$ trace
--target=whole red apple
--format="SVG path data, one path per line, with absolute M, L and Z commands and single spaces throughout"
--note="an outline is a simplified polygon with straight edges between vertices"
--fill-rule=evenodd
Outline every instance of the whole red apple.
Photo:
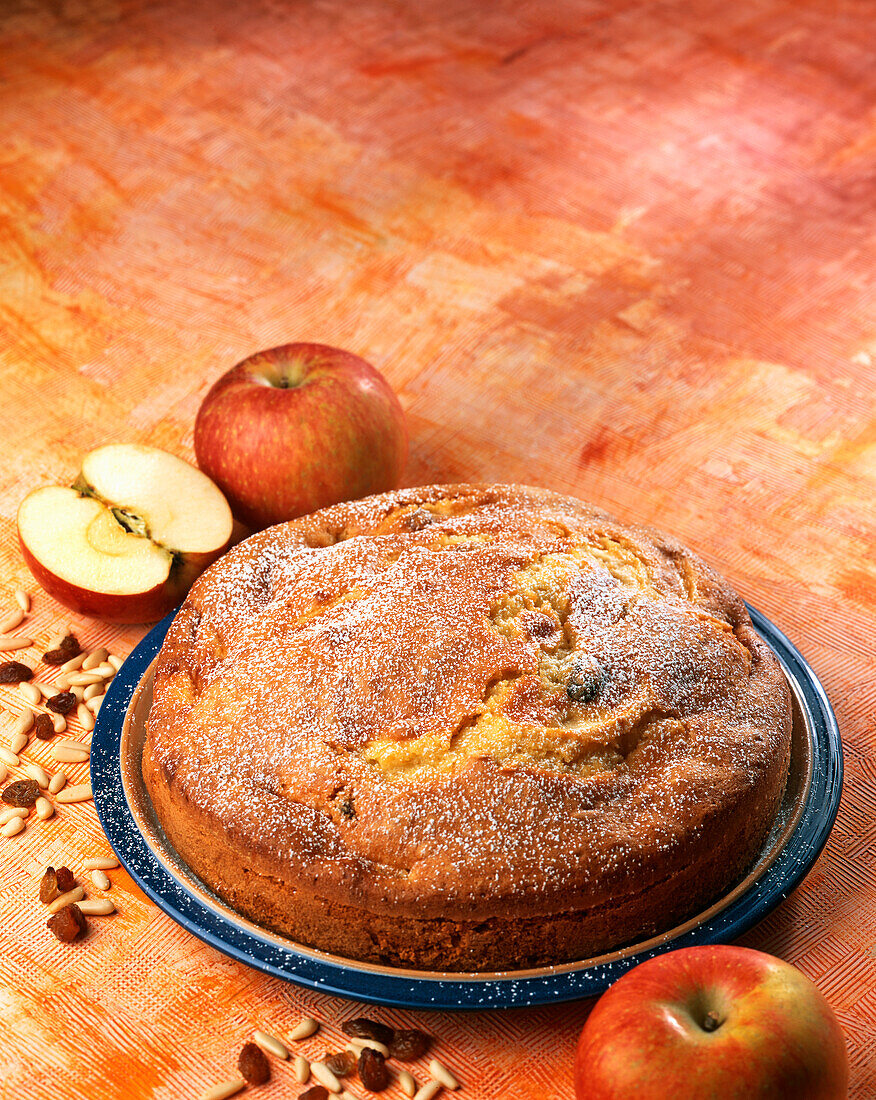
M 848 1094 L 848 1065 L 844 1037 L 832 1009 L 814 984 L 796 968 L 764 953 L 740 947 L 714 945 L 681 949 L 647 960 L 624 975 L 600 998 L 581 1032 L 575 1064 L 575 1090 L 578 1100 L 755 1100 L 843 1100 Z
M 206 396 L 196 418 L 194 444 L 199 465 L 223 490 L 236 516 L 252 528 L 263 528 L 338 502 L 392 489 L 400 482 L 407 454 L 407 431 L 403 410 L 385 379 L 365 361 L 349 352 L 319 344 L 295 343 L 259 352 L 234 367 L 216 382 Z

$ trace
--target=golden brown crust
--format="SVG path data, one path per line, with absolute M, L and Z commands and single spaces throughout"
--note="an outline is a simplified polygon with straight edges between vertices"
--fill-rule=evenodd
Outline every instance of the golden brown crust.
M 723 891 L 755 857 L 777 809 L 786 776 L 790 739 L 790 696 L 781 671 L 733 591 L 692 553 L 656 532 L 621 524 L 581 501 L 522 486 L 456 486 L 415 488 L 338 506 L 258 534 L 228 553 L 197 582 L 167 635 L 157 667 L 143 772 L 160 820 L 175 846 L 198 874 L 241 912 L 296 939 L 348 956 L 443 969 L 491 969 L 583 957 L 668 926 Z

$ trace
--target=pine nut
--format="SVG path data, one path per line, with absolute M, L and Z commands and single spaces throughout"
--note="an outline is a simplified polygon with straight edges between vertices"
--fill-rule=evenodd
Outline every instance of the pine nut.
M 84 688 L 77 685 L 69 688 L 70 692 L 74 695 L 79 704 L 84 702 Z
M 16 817 L 26 818 L 30 810 L 26 807 L 9 807 L 0 811 L 0 825 L 4 825 Z
M 108 663 L 111 664 L 116 671 L 120 670 L 121 667 L 124 661 L 124 659 L 115 655 L 110 654 L 107 659 Z
M 77 707 L 77 718 L 82 728 L 85 732 L 89 732 L 93 730 L 95 725 L 95 717 L 89 709 L 85 706 L 84 702 L 80 702 Z
M 378 1041 L 370 1039 L 359 1039 L 353 1038 L 348 1041 L 347 1049 L 358 1056 L 362 1049 L 366 1047 L 376 1050 L 386 1058 L 390 1058 L 390 1052 L 388 1047 Z
M 85 860 L 83 863 L 83 870 L 87 871 L 99 869 L 104 870 L 118 868 L 119 864 L 118 859 L 112 856 L 95 856 Z
M 43 767 L 35 763 L 28 763 L 24 769 L 29 778 L 36 780 L 41 789 L 46 790 L 49 785 L 49 776 Z
M 82 671 L 88 671 L 93 669 L 105 662 L 109 654 L 106 648 L 102 647 L 88 653 L 81 665 Z
M 0 761 L 0 783 L 2 783 L 6 778 L 8 774 L 8 770 L 5 762 Z
M 14 598 L 19 607 L 26 613 L 30 611 L 31 601 L 29 594 L 24 589 L 16 589 L 14 593 Z
M 87 653 L 84 652 L 69 660 L 60 666 L 60 671 L 63 675 L 80 669 L 87 657 Z
M 28 743 L 28 737 L 26 733 L 20 732 L 16 732 L 11 736 L 9 747 L 13 753 L 20 753 Z
M 236 1094 L 244 1089 L 246 1085 L 245 1079 L 241 1076 L 237 1076 L 224 1082 L 214 1085 L 201 1094 L 200 1100 L 223 1100 Z
M 19 692 L 31 705 L 41 704 L 42 696 L 39 690 L 31 683 L 22 681 L 19 685 Z
M 40 681 L 31 681 L 31 685 L 39 691 L 41 697 L 49 698 L 59 693 L 59 685 L 55 684 L 50 684 Z
M 0 652 L 12 652 L 24 649 L 29 648 L 34 644 L 32 639 L 22 636 L 5 636 L 0 639 Z
M 319 1030 L 320 1024 L 315 1018 L 304 1017 L 290 1033 L 290 1038 L 296 1041 L 305 1039 L 313 1035 Z
M 69 737 L 65 738 L 59 738 L 53 742 L 53 747 L 62 747 L 82 751 L 86 751 L 90 753 L 90 745 L 75 738 Z
M 437 1081 L 450 1091 L 454 1091 L 460 1088 L 460 1083 L 449 1069 L 445 1066 L 437 1059 L 433 1058 L 430 1062 L 429 1067 L 429 1071 L 433 1079 Z
M 0 762 L 11 767 L 16 767 L 20 766 L 20 760 L 17 754 L 14 753 L 4 746 L 0 745 Z
M 52 713 L 51 716 L 55 733 L 61 733 L 67 730 L 67 724 L 65 716 L 57 713 Z
M 438 1080 L 430 1080 L 419 1089 L 414 1095 L 413 1100 L 432 1100 L 442 1090 L 443 1086 Z
M 27 733 L 31 728 L 33 724 L 35 716 L 32 709 L 26 708 L 15 722 L 12 728 L 12 733 Z
M 105 690 L 105 685 L 100 683 L 95 683 L 85 687 L 83 691 L 83 701 L 86 703 L 92 699 L 103 694 Z
M 67 680 L 70 686 L 88 686 L 92 684 L 102 682 L 105 678 L 96 671 L 91 672 L 72 672 L 67 675 Z
M 100 710 L 100 708 L 105 697 L 102 694 L 87 700 L 86 705 L 91 712 L 96 717 Z
M 102 869 L 94 869 L 91 873 L 91 880 L 96 889 L 103 891 L 108 891 L 111 887 L 111 881 Z
M 310 1068 L 313 1078 L 321 1084 L 332 1093 L 338 1094 L 343 1090 L 339 1080 L 329 1067 L 322 1062 L 311 1062 Z
M 6 634 L 18 627 L 23 621 L 25 617 L 24 611 L 19 607 L 9 613 L 0 620 L 0 634 Z
M 55 807 L 49 799 L 43 796 L 39 796 L 35 803 L 35 809 L 37 818 L 42 821 L 48 820 L 55 815 Z
M 417 1088 L 416 1082 L 412 1075 L 407 1070 L 401 1069 L 398 1074 L 398 1083 L 401 1090 L 407 1097 L 412 1097 L 416 1094 Z
M 48 912 L 53 914 L 68 905 L 79 901 L 84 898 L 84 890 L 81 886 L 77 886 L 62 894 L 49 904 L 47 908 Z
M 47 820 L 53 816 L 55 812 L 54 806 L 48 798 L 41 796 L 36 799 L 35 806 L 36 815 L 39 820 Z
M 10 729 L 10 734 L 21 733 L 28 734 L 34 723 L 36 716 L 36 712 L 29 706 L 24 708 L 20 714 L 14 716 L 10 715 L 13 719 Z
M 71 686 L 70 681 L 69 674 L 59 674 L 54 682 L 55 691 L 63 691 L 70 690 Z
M 25 827 L 25 821 L 23 817 L 16 816 L 10 820 L 0 828 L 0 834 L 4 837 L 12 837 L 23 831 Z
M 91 800 L 93 796 L 92 787 L 90 781 L 82 784 L 67 787 L 56 794 L 56 801 L 60 804 L 71 804 Z
M 253 1031 L 253 1040 L 260 1048 L 278 1058 L 284 1060 L 289 1057 L 289 1053 L 288 1049 L 278 1037 L 260 1030 Z
M 67 779 L 65 769 L 61 769 L 53 775 L 49 783 L 48 790 L 49 793 L 55 795 L 65 787 Z
M 102 676 L 104 680 L 109 681 L 115 676 L 117 671 L 113 665 L 106 661 L 97 667 L 94 671 Z
M 59 762 L 68 763 L 83 763 L 89 760 L 90 756 L 90 751 L 86 745 L 79 749 L 55 744 L 51 750 L 53 758 Z
M 300 1055 L 294 1059 L 294 1071 L 295 1077 L 298 1083 L 303 1084 L 309 1080 L 310 1074 L 310 1063 L 304 1056 Z
M 77 903 L 83 914 L 90 915 L 107 915 L 116 911 L 115 906 L 112 900 L 107 898 L 102 898 L 98 899 L 87 899 Z

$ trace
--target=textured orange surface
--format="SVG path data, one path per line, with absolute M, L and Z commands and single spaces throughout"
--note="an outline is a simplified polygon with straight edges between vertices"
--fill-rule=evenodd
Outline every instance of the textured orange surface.
M 521 480 L 587 496 L 622 516 L 668 526 L 701 552 L 797 643 L 827 685 L 846 744 L 847 788 L 832 840 L 805 884 L 745 940 L 794 962 L 817 981 L 839 1014 L 850 1044 L 855 1098 L 876 1095 L 876 764 L 876 683 L 872 657 L 876 618 L 876 232 L 876 71 L 871 0 L 701 0 L 402 2 L 60 0 L 11 4 L 0 15 L 0 588 L 3 607 L 26 573 L 14 543 L 15 506 L 33 484 L 72 477 L 82 451 L 109 440 L 141 440 L 190 456 L 193 414 L 213 379 L 255 349 L 299 338 L 348 346 L 384 370 L 409 412 L 413 447 L 406 480 Z M 145 901 L 122 872 L 112 872 L 119 916 L 95 921 L 88 942 L 68 948 L 50 939 L 34 895 L 37 867 L 66 853 L 73 865 L 102 846 L 92 807 L 79 806 L 0 845 L 0 1072 L 9 1095 L 26 1086 L 33 1097 L 190 1097 L 231 1070 L 240 1044 L 253 1025 L 283 1032 L 305 1011 L 333 1020 L 355 1007 L 259 976 L 200 944 Z M 457 1068 L 468 1096 L 558 1100 L 571 1094 L 571 1048 L 588 1006 L 463 1016 L 386 1012 L 436 1033 L 438 1055 Z M 126 652 L 143 633 L 77 622 L 84 640 Z M 34 606 L 37 640 L 46 640 L 60 611 L 41 595 Z M 258 1096 L 297 1096 L 288 1070 Z

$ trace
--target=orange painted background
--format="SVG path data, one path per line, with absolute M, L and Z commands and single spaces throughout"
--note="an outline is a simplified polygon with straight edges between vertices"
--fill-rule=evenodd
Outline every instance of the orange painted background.
M 834 835 L 806 883 L 745 940 L 795 963 L 816 980 L 839 1014 L 851 1047 L 854 1098 L 876 1095 L 876 673 L 876 14 L 869 0 L 619 0 L 537 0 L 303 1 L 12 0 L 0 11 L 0 605 L 28 578 L 14 542 L 16 504 L 36 484 L 73 477 L 81 452 L 111 440 L 142 440 L 191 457 L 193 415 L 212 380 L 252 350 L 302 338 L 356 350 L 385 372 L 407 408 L 413 438 L 407 481 L 519 480 L 587 496 L 623 517 L 664 525 L 694 546 L 797 643 L 823 680 L 837 711 L 846 749 L 847 785 Z M 198 943 L 145 900 L 122 872 L 113 872 L 117 917 L 94 920 L 88 941 L 68 948 L 50 939 L 34 895 L 40 867 L 67 854 L 73 866 L 102 845 L 92 807 L 78 805 L 0 845 L 0 1074 L 10 1095 L 176 1100 L 227 1076 L 251 1027 L 286 1032 L 304 1012 L 335 1021 L 354 1007 L 259 976 Z M 571 1049 L 588 1007 L 583 1005 L 468 1016 L 384 1013 L 431 1031 L 472 1099 L 558 1100 L 571 1094 Z M 143 633 L 72 619 L 84 641 L 127 652 Z M 36 597 L 34 636 L 45 641 L 61 613 L 46 596 Z M 298 1095 L 288 1072 L 276 1072 L 264 1099 Z

